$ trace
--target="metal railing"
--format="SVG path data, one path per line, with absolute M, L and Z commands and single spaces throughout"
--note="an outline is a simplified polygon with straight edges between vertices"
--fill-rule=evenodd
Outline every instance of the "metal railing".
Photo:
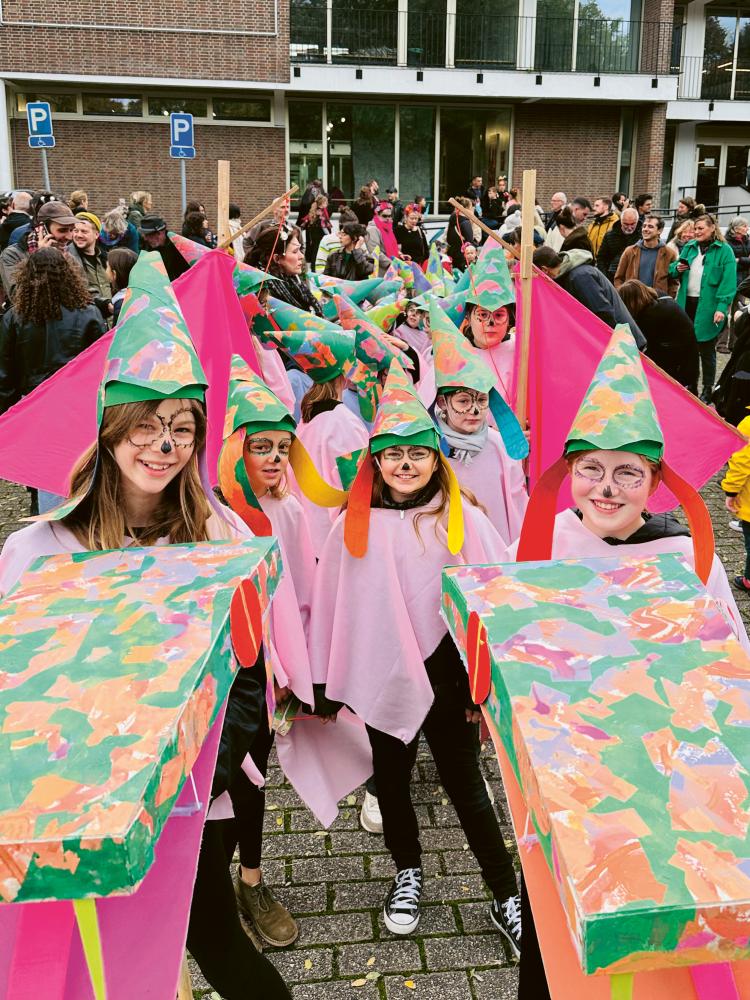
M 741 68 L 737 69 L 733 62 L 732 56 L 719 55 L 683 56 L 679 72 L 678 97 L 684 99 L 723 100 L 750 100 L 750 73 Z
M 556 71 L 601 74 L 667 74 L 678 70 L 672 66 L 673 23 L 669 22 L 577 17 L 546 18 L 409 12 L 392 10 L 327 10 L 325 0 L 291 0 L 291 62 L 406 65 L 420 68 L 445 67 L 498 70 Z M 399 27 L 402 33 L 403 49 L 399 52 Z

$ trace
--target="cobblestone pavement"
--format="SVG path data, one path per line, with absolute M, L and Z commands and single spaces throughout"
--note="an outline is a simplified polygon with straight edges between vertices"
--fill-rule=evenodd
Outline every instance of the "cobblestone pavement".
M 424 1000 L 510 1000 L 517 995 L 517 972 L 498 934 L 492 930 L 488 915 L 488 896 L 455 814 L 438 782 L 428 749 L 420 753 L 413 788 L 425 853 L 425 904 L 418 934 L 401 940 L 389 934 L 382 924 L 381 907 L 393 871 L 381 838 L 361 831 L 357 820 L 363 789 L 344 803 L 332 829 L 323 831 L 286 782 L 274 758 L 269 772 L 263 867 L 265 879 L 299 920 L 302 934 L 293 948 L 265 951 L 291 987 L 294 1000 L 335 1000 L 348 996 L 389 1000 L 416 996 Z M 714 521 L 717 549 L 731 579 L 742 567 L 744 550 L 742 535 L 730 529 L 718 476 L 702 491 Z M 0 541 L 5 538 L 29 508 L 26 491 L 0 481 Z M 515 846 L 503 805 L 497 763 L 489 747 L 485 747 L 481 764 L 494 792 L 504 835 L 515 853 Z M 208 999 L 212 992 L 197 968 L 192 966 L 194 997 Z M 750 599 L 744 594 L 737 599 L 746 623 L 750 626 Z

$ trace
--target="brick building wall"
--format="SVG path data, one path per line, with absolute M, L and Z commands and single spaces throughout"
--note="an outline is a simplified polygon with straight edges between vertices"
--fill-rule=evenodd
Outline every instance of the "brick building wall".
M 644 0 L 642 11 L 641 54 L 640 72 L 655 74 L 669 72 L 670 67 L 674 11 L 674 0 Z
M 168 3 L 146 3 L 136 0 L 3 0 L 0 30 L 0 66 L 6 71 L 48 72 L 177 78 L 232 79 L 278 82 L 289 81 L 289 0 L 225 0 L 214 5 L 193 0 L 172 0 Z M 194 29 L 221 32 L 217 34 L 152 30 L 168 28 Z M 86 28 L 88 24 L 125 26 L 135 30 Z M 25 27 L 19 22 L 56 24 L 61 27 Z M 227 31 L 244 31 L 254 34 L 232 35 Z M 274 10 L 278 11 L 278 28 L 275 32 Z
M 520 184 L 523 169 L 537 169 L 537 197 L 541 205 L 547 210 L 551 195 L 561 189 L 571 198 L 582 195 L 592 198 L 603 194 L 610 195 L 616 190 L 620 116 L 620 106 L 538 103 L 517 105 L 515 110 L 513 144 L 513 167 L 514 183 Z
M 119 196 L 127 198 L 132 190 L 147 190 L 153 193 L 155 208 L 163 213 L 170 226 L 177 227 L 181 219 L 179 163 L 168 156 L 168 130 L 167 126 L 137 122 L 61 121 L 55 123 L 56 147 L 47 152 L 52 189 L 66 195 L 78 187 L 87 190 L 92 211 L 102 214 L 117 205 Z M 217 160 L 229 158 L 231 165 L 231 199 L 240 205 L 245 221 L 285 190 L 284 130 L 276 127 L 198 126 L 194 129 L 198 157 L 186 165 L 188 198 L 204 201 L 210 223 L 215 226 L 217 206 Z M 32 188 L 43 187 L 40 153 L 28 147 L 25 121 L 15 119 L 11 124 L 12 147 L 17 185 Z
M 664 147 L 666 127 L 666 104 L 642 106 L 638 113 L 634 168 L 632 176 L 632 192 L 635 196 L 640 193 L 652 192 L 659 205 L 664 155 Z

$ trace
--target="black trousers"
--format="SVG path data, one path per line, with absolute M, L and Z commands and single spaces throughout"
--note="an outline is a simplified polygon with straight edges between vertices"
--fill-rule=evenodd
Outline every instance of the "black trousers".
M 522 874 L 521 883 L 521 906 L 522 940 L 519 974 L 518 1000 L 551 1000 L 532 912 L 524 879 Z M 565 933 L 563 928 L 560 933 Z
M 224 1000 L 291 1000 L 291 995 L 275 967 L 254 947 L 241 927 L 229 866 L 237 841 L 237 820 L 206 821 L 203 833 L 188 929 L 187 946 L 208 982 Z
M 237 825 L 239 844 L 240 863 L 247 868 L 256 869 L 261 866 L 261 860 L 265 803 L 265 788 L 260 788 L 252 783 L 245 773 L 240 768 L 229 788 L 229 792 Z M 250 755 L 261 774 L 266 777 L 270 751 L 273 744 L 273 733 L 269 730 L 267 714 L 264 701 L 258 725 L 257 734 L 249 750 Z
M 516 879 L 511 857 L 505 845 L 479 766 L 476 727 L 466 722 L 467 692 L 466 672 L 450 639 L 446 637 L 426 665 L 436 698 L 421 728 L 432 753 L 441 782 L 456 810 L 470 848 L 476 857 L 485 880 L 496 898 L 501 901 L 517 893 Z M 374 774 L 383 822 L 385 843 L 398 869 L 420 866 L 421 858 L 418 823 L 411 799 L 410 788 L 411 777 L 417 754 L 419 733 L 407 746 L 396 738 L 367 726 L 367 730 L 373 752 Z

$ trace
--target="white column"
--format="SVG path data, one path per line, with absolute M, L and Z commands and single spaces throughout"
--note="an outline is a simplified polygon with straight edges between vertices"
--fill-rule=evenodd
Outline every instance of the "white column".
M 537 0 L 520 0 L 519 9 L 516 64 L 518 70 L 533 70 L 535 61 L 535 45 L 537 6 Z
M 397 31 L 397 66 L 402 67 L 407 66 L 408 58 L 408 0 L 398 0 Z
M 5 82 L 0 79 L 0 190 L 10 190 L 13 186 L 13 174 L 11 154 L 9 106 L 7 98 Z M 12 92 L 9 98 L 11 102 L 15 100 L 15 96 Z
M 446 68 L 455 68 L 455 48 L 456 26 L 456 0 L 447 0 L 446 17 Z
M 321 125 L 322 131 L 322 178 L 325 191 L 329 191 L 328 164 L 328 131 L 326 127 L 328 122 L 327 109 L 327 102 L 322 102 L 322 121 Z
M 684 193 L 693 196 L 695 192 L 693 188 L 696 183 L 696 123 L 688 122 L 678 124 L 676 132 L 672 176 L 671 205 L 675 205 L 679 199 Z M 682 189 L 687 188 L 686 193 Z
M 393 186 L 399 191 L 400 188 L 400 106 L 398 103 L 395 110 L 394 152 Z
M 435 116 L 435 137 L 434 160 L 433 210 L 433 214 L 437 214 L 439 210 L 438 205 L 439 194 L 440 150 L 441 122 L 441 107 L 437 104 Z
M 706 0 L 693 0 L 688 4 L 687 9 L 678 96 L 682 98 L 700 98 L 701 93 L 702 75 L 705 40 L 705 12 Z
M 327 0 L 326 7 L 326 62 L 330 65 L 332 62 L 332 31 L 333 9 L 333 0 Z

